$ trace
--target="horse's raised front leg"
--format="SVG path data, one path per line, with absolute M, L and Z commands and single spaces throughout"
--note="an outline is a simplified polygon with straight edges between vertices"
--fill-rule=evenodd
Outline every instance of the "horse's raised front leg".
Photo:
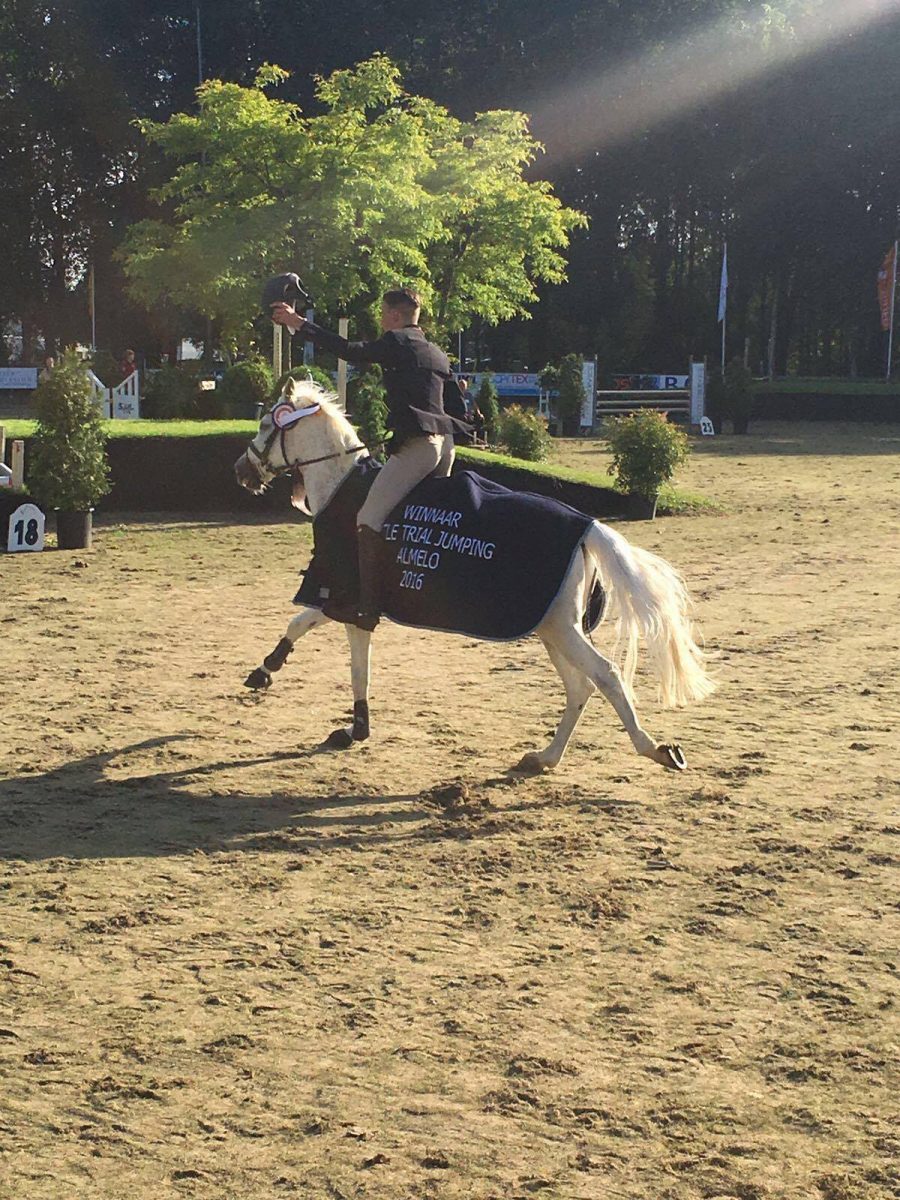
M 296 641 L 311 629 L 327 621 L 327 617 L 318 608 L 303 608 L 289 623 L 285 635 L 270 654 L 265 657 L 262 664 L 251 672 L 245 681 L 245 686 L 257 690 L 264 690 L 271 686 L 273 673 L 281 669 L 292 650 Z
M 579 625 L 572 625 L 562 621 L 549 623 L 539 631 L 549 651 L 551 647 L 585 675 L 588 679 L 606 698 L 615 710 L 638 753 L 670 769 L 684 770 L 686 763 L 680 746 L 656 743 L 641 726 L 634 708 L 625 690 L 619 670 L 613 662 L 601 655 L 585 637 Z
M 566 707 L 552 741 L 544 750 L 526 753 L 519 762 L 517 770 L 534 774 L 555 767 L 561 761 L 571 737 L 596 686 L 582 670 L 572 665 L 564 655 L 545 639 L 544 644 L 548 654 L 564 685 L 566 693 Z
M 351 678 L 354 701 L 352 726 L 335 729 L 325 743 L 332 747 L 345 749 L 350 747 L 354 742 L 366 740 L 370 733 L 368 700 L 371 664 L 371 632 L 348 623 L 345 628 L 350 646 L 351 656 Z

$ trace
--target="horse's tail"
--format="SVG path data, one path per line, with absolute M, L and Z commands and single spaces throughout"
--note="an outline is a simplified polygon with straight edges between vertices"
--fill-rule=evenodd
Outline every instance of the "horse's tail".
M 617 609 L 615 658 L 619 658 L 624 649 L 623 678 L 626 688 L 631 691 L 637 660 L 638 642 L 641 635 L 646 639 L 653 672 L 658 681 L 660 702 L 667 707 L 674 707 L 705 698 L 714 690 L 715 684 L 706 671 L 703 651 L 696 643 L 689 614 L 691 603 L 685 582 L 679 573 L 659 556 L 631 544 L 612 528 L 595 521 L 589 530 L 585 542 L 586 550 L 599 567 L 601 578 Z

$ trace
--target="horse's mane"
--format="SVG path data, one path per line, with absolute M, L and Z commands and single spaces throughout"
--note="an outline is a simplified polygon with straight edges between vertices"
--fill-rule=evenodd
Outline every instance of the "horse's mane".
M 328 418 L 342 445 L 349 446 L 359 441 L 359 436 L 340 407 L 337 394 L 310 380 L 292 380 L 285 384 L 282 394 L 285 398 L 291 383 L 294 385 L 290 399 L 298 408 L 318 403 L 324 416 Z

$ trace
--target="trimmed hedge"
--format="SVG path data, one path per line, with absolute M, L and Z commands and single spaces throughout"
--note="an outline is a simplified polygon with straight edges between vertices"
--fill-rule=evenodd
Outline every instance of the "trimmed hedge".
M 754 391 L 751 403 L 751 416 L 752 420 L 840 421 L 891 422 L 900 421 L 900 393 L 888 394 L 852 392 L 801 392 L 758 389 Z
M 253 496 L 237 484 L 232 465 L 245 450 L 252 434 L 194 437 L 111 438 L 107 445 L 112 489 L 98 506 L 100 512 L 270 512 L 276 509 L 290 514 L 290 481 L 285 477 L 277 478 L 262 497 Z M 470 469 L 509 488 L 550 496 L 595 517 L 621 515 L 624 510 L 623 496 L 611 489 L 556 476 L 546 467 L 539 471 L 511 465 L 495 456 L 470 451 L 459 454 L 453 471 Z

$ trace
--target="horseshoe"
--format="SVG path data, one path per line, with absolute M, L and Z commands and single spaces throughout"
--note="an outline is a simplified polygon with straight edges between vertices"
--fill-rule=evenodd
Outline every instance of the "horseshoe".
M 659 750 L 666 754 L 666 760 L 662 764 L 670 769 L 682 771 L 687 768 L 687 763 L 682 748 L 676 743 L 660 745 Z

